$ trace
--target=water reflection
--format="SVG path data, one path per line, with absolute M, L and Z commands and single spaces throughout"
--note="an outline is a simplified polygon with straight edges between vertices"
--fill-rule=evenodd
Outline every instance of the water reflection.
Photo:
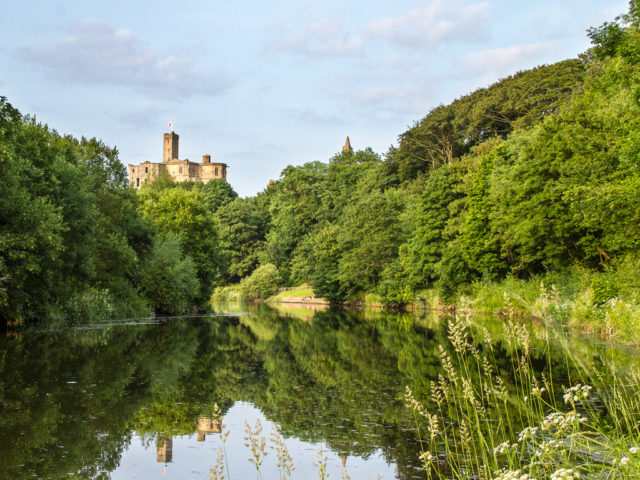
M 428 397 L 430 381 L 442 373 L 437 346 L 447 343 L 447 321 L 385 314 L 321 311 L 298 314 L 263 308 L 238 316 L 173 319 L 153 324 L 104 325 L 100 327 L 51 331 L 32 330 L 0 341 L 0 478 L 67 478 L 71 475 L 87 478 L 133 478 L 141 465 L 161 465 L 169 472 L 181 467 L 183 476 L 197 478 L 190 472 L 198 457 L 201 478 L 208 478 L 208 468 L 213 466 L 221 424 L 213 416 L 214 403 L 219 405 L 234 437 L 237 460 L 236 471 L 243 471 L 248 455 L 242 444 L 243 423 L 237 412 L 275 422 L 289 445 L 298 445 L 292 454 L 297 468 L 294 479 L 316 474 L 312 463 L 320 443 L 331 453 L 331 477 L 338 478 L 344 461 L 352 478 L 367 477 L 423 478 L 417 459 L 420 448 L 414 419 L 398 399 L 408 384 L 419 398 Z M 621 369 L 627 368 L 633 357 L 603 345 L 587 344 L 572 336 L 570 347 L 551 344 L 557 354 L 548 359 L 546 332 L 533 332 L 533 355 L 541 370 L 552 365 L 555 382 L 569 384 L 574 362 L 594 368 L 614 358 Z M 498 366 L 507 385 L 513 382 L 509 347 L 500 341 L 500 321 L 481 321 L 481 328 L 492 333 Z M 567 349 L 575 358 L 567 358 Z

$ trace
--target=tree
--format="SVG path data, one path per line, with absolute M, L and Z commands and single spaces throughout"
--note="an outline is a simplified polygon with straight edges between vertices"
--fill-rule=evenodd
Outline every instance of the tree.
M 218 230 L 215 219 L 206 205 L 203 195 L 197 191 L 187 191 L 177 187 L 159 192 L 145 187 L 140 192 L 140 211 L 144 216 L 153 220 L 161 233 L 173 233 L 179 238 L 183 253 L 193 260 L 200 283 L 200 291 L 197 297 L 200 302 L 204 304 L 209 297 L 214 286 L 220 282 L 222 273 L 219 246 Z
M 158 313 L 177 314 L 187 312 L 194 303 L 199 290 L 199 283 L 193 261 L 189 256 L 185 257 L 181 250 L 179 238 L 175 234 L 168 233 L 160 237 L 156 237 L 155 242 L 146 260 L 143 264 L 141 278 L 141 288 L 146 297 L 152 301 Z
M 327 166 L 319 162 L 311 162 L 298 167 L 290 166 L 284 169 L 280 179 L 268 188 L 269 204 L 269 212 L 271 219 L 271 224 L 266 239 L 266 252 L 268 261 L 276 266 L 287 282 L 290 276 L 292 254 L 300 240 L 317 226 L 324 178 L 326 174 Z
M 219 224 L 221 255 L 225 262 L 225 273 L 227 282 L 236 283 L 241 279 L 250 274 L 259 265 L 260 257 L 264 250 L 267 222 L 258 207 L 255 198 L 245 199 L 237 198 L 217 209 L 217 216 Z

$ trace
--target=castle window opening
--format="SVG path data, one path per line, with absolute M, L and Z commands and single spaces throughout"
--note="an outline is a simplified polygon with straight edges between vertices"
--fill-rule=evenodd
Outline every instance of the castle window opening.
M 136 181 L 136 186 L 139 187 L 140 185 L 140 178 L 137 178 Z
M 148 167 L 145 167 L 145 173 L 148 173 Z
M 218 176 L 218 169 L 216 166 L 215 171 L 215 176 Z
M 182 167 L 179 167 L 179 172 L 181 175 L 182 171 Z

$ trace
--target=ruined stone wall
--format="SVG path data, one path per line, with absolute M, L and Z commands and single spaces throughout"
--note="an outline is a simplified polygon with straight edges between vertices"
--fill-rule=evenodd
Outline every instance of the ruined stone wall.
M 194 180 L 193 170 L 193 164 L 187 160 L 174 160 L 174 161 L 167 163 L 166 166 L 167 171 L 174 180 L 179 182 L 183 181 Z
M 226 180 L 226 164 L 214 163 L 204 164 L 198 165 L 198 179 L 206 183 L 207 182 L 213 179 L 221 179 Z
M 190 162 L 188 159 L 182 160 L 178 160 L 179 136 L 173 132 L 170 133 L 165 133 L 163 137 L 163 163 L 157 163 L 145 162 L 139 165 L 128 165 L 128 169 L 129 185 L 135 188 L 140 188 L 145 184 L 150 182 L 160 174 L 160 172 L 165 171 L 177 182 L 188 181 L 201 181 L 206 183 L 213 179 L 222 179 L 226 181 L 226 173 L 227 165 L 222 163 L 211 163 L 211 156 L 208 154 L 203 155 L 203 163 Z
M 131 187 L 139 188 L 143 185 L 152 181 L 156 178 L 165 167 L 165 165 L 156 163 L 146 162 L 139 165 L 128 165 L 128 173 L 129 183 Z

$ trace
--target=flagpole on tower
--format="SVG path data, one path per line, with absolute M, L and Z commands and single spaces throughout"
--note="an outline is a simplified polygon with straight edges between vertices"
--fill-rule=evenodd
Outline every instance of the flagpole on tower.
M 171 132 L 173 132 L 173 123 L 171 120 L 168 125 Z

